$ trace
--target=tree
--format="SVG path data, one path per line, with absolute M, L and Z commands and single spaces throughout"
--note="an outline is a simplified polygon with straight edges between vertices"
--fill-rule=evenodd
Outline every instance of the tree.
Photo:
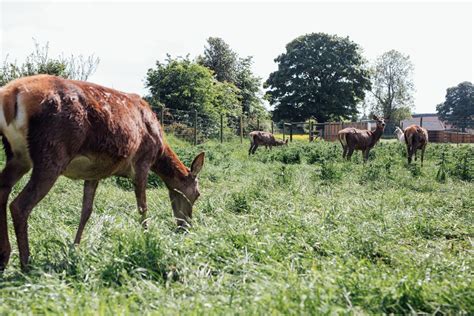
M 361 55 L 359 46 L 347 38 L 321 33 L 312 33 L 297 38 L 286 45 L 286 52 L 277 57 L 275 61 L 278 65 L 278 70 L 271 73 L 264 86 L 268 88 L 266 96 L 271 104 L 275 106 L 273 116 L 275 120 L 285 119 L 302 121 L 314 116 L 319 121 L 326 121 L 353 118 L 358 114 L 357 105 L 365 97 L 365 90 L 370 89 L 369 71 L 364 67 L 365 61 Z
M 192 110 L 196 110 L 202 114 L 206 114 L 216 120 L 220 114 L 230 113 L 234 114 L 240 110 L 239 90 L 231 83 L 226 82 L 222 83 L 214 79 L 212 71 L 207 68 L 192 61 L 188 57 L 172 59 L 169 55 L 164 64 L 159 61 L 156 62 L 156 68 L 148 70 L 146 81 L 146 87 L 150 89 L 152 104 L 160 103 L 165 105 L 169 108 L 188 111 Z
M 411 116 L 410 112 L 414 105 L 413 100 L 414 85 L 413 80 L 413 71 L 414 67 L 408 55 L 404 55 L 396 50 L 391 50 L 378 57 L 373 68 L 373 74 L 372 93 L 374 97 L 374 101 L 372 107 L 373 112 L 388 118 L 395 120 L 401 120 Z
M 85 80 L 97 70 L 100 59 L 94 55 L 86 56 L 80 55 L 76 56 L 72 55 L 67 58 L 63 56 L 52 58 L 49 55 L 49 42 L 42 46 L 34 40 L 34 51 L 30 54 L 22 64 L 18 65 L 17 62 L 9 62 L 7 57 L 4 61 L 0 69 L 0 86 L 4 85 L 10 81 L 25 76 L 29 76 L 39 74 L 49 74 L 71 79 Z
M 448 88 L 447 91 L 445 101 L 437 106 L 437 111 L 440 118 L 465 132 L 465 128 L 474 128 L 474 85 L 470 82 L 463 82 L 454 87 Z
M 234 84 L 239 90 L 242 108 L 242 112 L 259 117 L 265 116 L 267 112 L 264 107 L 260 95 L 261 79 L 253 74 L 251 69 L 253 61 L 251 56 L 244 58 L 238 56 L 223 39 L 215 37 L 210 37 L 207 41 L 207 45 L 204 51 L 204 56 L 198 56 L 197 62 L 213 71 L 216 79 L 222 83 L 228 82 Z
M 208 37 L 207 42 L 208 46 L 205 47 L 204 52 L 204 56 L 198 56 L 198 63 L 214 71 L 215 76 L 218 81 L 223 82 L 227 81 L 236 84 L 236 75 L 238 59 L 237 55 L 223 39 L 216 37 Z

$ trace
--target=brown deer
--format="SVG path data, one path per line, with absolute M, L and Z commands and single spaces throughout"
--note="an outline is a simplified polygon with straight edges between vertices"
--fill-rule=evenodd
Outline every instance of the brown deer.
M 200 153 L 194 160 L 190 169 L 186 168 L 165 141 L 162 129 L 155 115 L 148 104 L 136 94 L 128 94 L 87 82 L 69 80 L 47 75 L 38 75 L 15 80 L 0 89 L 0 129 L 7 159 L 6 165 L 0 176 L 0 270 L 4 269 L 9 260 L 11 249 L 8 236 L 6 211 L 8 198 L 13 186 L 32 168 L 32 173 L 28 183 L 10 205 L 11 213 L 18 245 L 21 267 L 26 269 L 29 257 L 28 230 L 27 220 L 33 208 L 50 190 L 60 175 L 75 179 L 84 179 L 83 203 L 80 221 L 74 243 L 79 244 L 83 230 L 92 212 L 94 197 L 99 180 L 113 175 L 127 177 L 133 180 L 138 208 L 145 226 L 147 207 L 145 190 L 150 169 L 161 177 L 168 189 L 174 215 L 180 227 L 187 225 L 192 218 L 192 207 L 199 195 L 197 175 L 204 164 L 204 153 Z
M 428 134 L 427 130 L 417 125 L 411 125 L 404 130 L 404 135 L 405 141 L 407 148 L 407 153 L 408 165 L 412 162 L 413 155 L 415 155 L 415 161 L 418 159 L 416 153 L 419 148 L 421 151 L 421 166 L 423 166 L 424 154 L 426 147 L 428 143 Z
M 343 148 L 343 158 L 347 158 L 347 160 L 350 160 L 354 150 L 361 150 L 363 155 L 364 162 L 368 160 L 369 152 L 376 144 L 381 137 L 385 128 L 385 119 L 374 115 L 373 118 L 376 122 L 376 129 L 373 131 L 366 130 L 362 130 L 350 127 L 343 129 L 338 132 L 338 138 Z
M 250 141 L 249 155 L 254 154 L 259 146 L 261 145 L 266 146 L 264 147 L 268 149 L 268 148 L 272 149 L 272 146 L 280 146 L 287 145 L 288 143 L 288 139 L 284 141 L 275 139 L 275 138 L 273 134 L 269 132 L 257 131 L 253 131 L 249 133 Z

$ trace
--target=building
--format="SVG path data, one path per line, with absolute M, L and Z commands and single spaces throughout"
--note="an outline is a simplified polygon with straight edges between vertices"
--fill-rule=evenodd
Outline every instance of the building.
M 400 123 L 402 130 L 409 126 L 415 124 L 423 127 L 429 131 L 441 131 L 452 128 L 449 124 L 446 124 L 437 117 L 439 116 L 435 113 L 427 113 L 423 114 L 413 114 L 411 119 L 402 120 Z

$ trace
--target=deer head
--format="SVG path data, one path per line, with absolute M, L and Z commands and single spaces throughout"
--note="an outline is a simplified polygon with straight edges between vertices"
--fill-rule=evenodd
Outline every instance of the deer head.
M 190 225 L 192 217 L 193 205 L 200 195 L 197 175 L 201 170 L 204 163 L 205 153 L 203 152 L 196 156 L 191 165 L 189 172 L 181 182 L 180 186 L 177 188 L 170 188 L 169 193 L 172 205 L 174 216 L 176 218 L 178 226 L 182 228 Z
M 377 130 L 378 129 L 382 129 L 382 130 L 384 129 L 386 124 L 385 123 L 385 119 L 374 114 L 372 118 L 376 121 Z

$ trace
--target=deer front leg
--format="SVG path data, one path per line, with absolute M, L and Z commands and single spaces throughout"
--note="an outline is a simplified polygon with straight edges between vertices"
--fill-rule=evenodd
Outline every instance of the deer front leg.
M 83 199 L 82 210 L 79 225 L 74 242 L 74 244 L 78 245 L 80 243 L 82 234 L 85 226 L 90 217 L 93 207 L 93 203 L 96 191 L 99 181 L 97 180 L 84 180 Z
M 31 178 L 25 187 L 10 205 L 10 208 L 17 240 L 21 266 L 22 270 L 26 270 L 28 266 L 29 255 L 28 232 L 27 220 L 32 210 L 44 197 L 50 190 L 62 171 L 62 169 L 57 166 L 45 165 L 34 165 L 33 172 Z
M 0 273 L 4 270 L 9 260 L 11 249 L 8 233 L 7 220 L 7 213 L 6 211 L 8 199 L 11 192 L 12 188 L 25 173 L 30 169 L 29 164 L 23 162 L 13 157 L 13 159 L 8 160 L 6 165 L 0 176 Z
M 363 157 L 364 163 L 367 162 L 367 161 L 369 157 L 369 153 L 370 149 L 367 149 L 363 151 Z

